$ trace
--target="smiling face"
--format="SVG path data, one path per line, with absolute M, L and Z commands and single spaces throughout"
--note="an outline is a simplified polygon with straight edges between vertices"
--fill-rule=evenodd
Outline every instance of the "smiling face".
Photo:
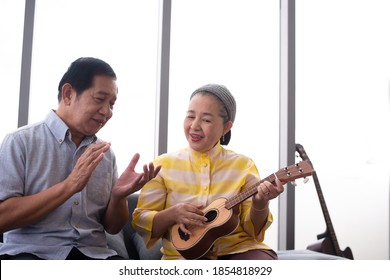
M 189 105 L 183 125 L 186 138 L 191 148 L 196 151 L 201 152 L 206 152 L 212 149 L 218 142 L 221 137 L 230 130 L 233 124 L 230 120 L 225 124 L 221 113 L 225 110 L 222 103 L 214 96 L 209 94 L 199 93 L 191 98 Z
M 117 96 L 117 87 L 116 82 L 113 78 L 108 76 L 98 75 L 93 78 L 93 82 L 91 87 L 85 90 L 78 97 L 74 88 L 68 83 L 64 84 L 62 88 L 62 98 L 57 113 L 63 121 L 67 124 L 72 135 L 72 139 L 75 144 L 79 145 L 84 137 L 96 134 L 107 122 L 113 116 L 113 109 Z

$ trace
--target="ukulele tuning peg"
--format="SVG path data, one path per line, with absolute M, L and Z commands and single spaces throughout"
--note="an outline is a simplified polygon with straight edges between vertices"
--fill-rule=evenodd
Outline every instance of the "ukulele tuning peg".
M 290 182 L 292 186 L 296 187 L 297 185 L 298 184 L 294 181 L 292 181 Z
M 305 177 L 303 180 L 303 181 L 305 184 L 309 181 L 309 177 Z

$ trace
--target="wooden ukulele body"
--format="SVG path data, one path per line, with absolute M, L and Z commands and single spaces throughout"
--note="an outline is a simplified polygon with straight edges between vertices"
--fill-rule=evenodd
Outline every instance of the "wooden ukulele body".
M 289 182 L 299 178 L 303 178 L 312 174 L 313 170 L 311 164 L 306 160 L 301 162 L 285 167 L 230 198 L 218 198 L 202 210 L 207 220 L 202 226 L 189 228 L 191 235 L 185 234 L 180 228 L 178 224 L 173 225 L 171 229 L 171 240 L 174 247 L 181 255 L 187 259 L 198 259 L 205 255 L 211 248 L 216 240 L 222 237 L 230 234 L 236 229 L 239 224 L 239 218 L 237 214 L 234 210 L 236 206 L 257 193 L 257 187 L 266 180 L 272 183 L 278 178 L 283 183 Z
M 227 209 L 225 206 L 227 199 L 223 198 L 219 198 L 202 210 L 208 219 L 202 226 L 189 229 L 191 230 L 192 235 L 186 235 L 182 232 L 177 224 L 172 227 L 172 242 L 176 249 L 181 255 L 187 259 L 196 259 L 200 258 L 207 253 L 216 240 L 224 236 L 231 234 L 237 227 L 239 223 L 239 218 L 232 209 Z

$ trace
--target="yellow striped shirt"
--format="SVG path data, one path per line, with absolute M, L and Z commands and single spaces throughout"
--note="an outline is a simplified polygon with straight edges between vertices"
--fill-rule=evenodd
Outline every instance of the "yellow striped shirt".
M 149 182 L 141 189 L 137 207 L 133 213 L 133 226 L 144 239 L 147 247 L 152 247 L 158 240 L 151 238 L 153 219 L 157 212 L 170 207 L 178 203 L 187 202 L 206 206 L 215 200 L 221 197 L 229 198 L 260 181 L 258 171 L 253 161 L 247 157 L 226 149 L 219 144 L 207 153 L 199 153 L 187 147 L 176 152 L 164 154 L 156 158 L 154 162 L 155 166 L 161 164 L 162 168 L 157 176 Z M 271 249 L 263 242 L 266 229 L 271 225 L 273 218 L 271 212 L 265 225 L 257 236 L 250 218 L 251 197 L 239 205 L 239 213 L 240 221 L 239 225 L 233 233 L 227 236 L 219 238 L 214 244 L 211 249 L 204 257 L 211 259 L 215 259 L 219 256 L 235 253 L 241 253 L 253 249 Z M 162 238 L 163 249 L 162 247 L 163 259 L 182 259 L 181 255 L 176 250 L 170 240 L 170 235 L 168 231 Z

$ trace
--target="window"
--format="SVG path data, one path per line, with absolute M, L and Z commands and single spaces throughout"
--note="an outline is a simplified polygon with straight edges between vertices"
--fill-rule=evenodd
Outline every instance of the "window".
M 279 2 L 251 0 L 237 1 L 216 0 L 212 1 L 202 0 L 186 1 L 173 1 L 172 6 L 171 41 L 170 90 L 168 139 L 168 151 L 174 151 L 187 145 L 182 126 L 191 93 L 200 86 L 209 83 L 218 83 L 223 84 L 234 94 L 237 104 L 237 115 L 232 131 L 232 138 L 227 148 L 251 157 L 255 162 L 263 179 L 278 170 L 279 130 Z M 278 205 L 276 200 L 271 205 L 274 214 L 275 222 L 267 234 L 267 243 L 275 248 L 277 247 L 277 233 Z
M 298 1 L 296 8 L 296 42 L 297 58 L 296 81 L 296 110 L 297 114 L 296 141 L 303 145 L 312 161 L 318 176 L 325 201 L 341 250 L 350 247 L 356 259 L 389 259 L 389 147 L 389 119 L 390 40 L 388 35 L 390 23 L 388 15 L 390 3 L 386 1 L 310 1 Z M 316 235 L 325 231 L 325 223 L 313 181 L 296 188 L 296 248 L 303 248 L 316 241 Z
M 97 135 L 107 141 L 111 142 L 117 157 L 119 172 L 123 171 L 127 166 L 135 152 L 139 152 L 141 156 L 138 167 L 142 170 L 142 165 L 154 159 L 154 121 L 156 86 L 156 74 L 158 15 L 159 2 L 154 0 L 140 1 L 125 1 L 113 0 L 107 6 L 107 1 L 86 0 L 82 1 L 72 0 L 40 0 L 36 4 L 35 26 L 30 106 L 30 123 L 44 118 L 50 109 L 57 109 L 57 93 L 58 83 L 72 61 L 82 56 L 92 56 L 100 58 L 109 63 L 117 74 L 119 91 L 113 117 Z
M 2 107 L 0 111 L 0 117 L 1 121 L 0 126 L 0 142 L 7 133 L 17 128 L 18 123 L 19 93 L 22 48 L 24 16 L 24 1 L 3 0 L 0 3 L 0 37 L 2 38 L 0 46 L 0 81 L 2 88 Z

